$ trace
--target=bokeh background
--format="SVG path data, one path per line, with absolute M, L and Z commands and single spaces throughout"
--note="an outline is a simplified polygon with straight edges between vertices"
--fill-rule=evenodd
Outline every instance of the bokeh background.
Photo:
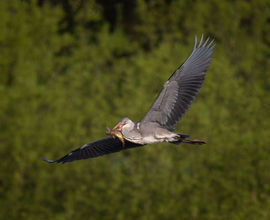
M 270 219 L 270 96 L 270 4 L 269 0 L 229 1 L 209 0 L 205 1 L 173 0 L 100 0 L 22 0 L 0 1 L 0 219 L 214 219 Z M 203 86 L 196 100 L 177 127 L 177 131 L 208 142 L 200 147 L 185 144 L 178 146 L 167 144 L 154 145 L 122 152 L 94 159 L 79 161 L 68 164 L 47 164 L 40 159 L 42 155 L 54 160 L 87 142 L 103 137 L 107 126 L 112 127 L 125 115 L 135 121 L 140 121 L 164 83 L 175 69 L 185 60 L 193 48 L 194 37 L 203 33 L 215 39 L 216 43 L 212 61 Z

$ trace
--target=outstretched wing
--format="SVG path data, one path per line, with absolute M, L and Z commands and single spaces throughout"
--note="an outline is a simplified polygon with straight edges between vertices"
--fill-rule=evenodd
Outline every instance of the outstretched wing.
M 54 162 L 60 163 L 73 162 L 71 161 L 78 160 L 92 158 L 100 156 L 107 154 L 118 152 L 122 150 L 124 150 L 136 147 L 143 146 L 143 145 L 133 143 L 126 140 L 125 141 L 125 145 L 123 146 L 121 141 L 117 138 L 113 138 L 109 136 L 99 140 L 86 144 L 77 149 L 73 151 L 61 158 L 57 160 L 49 160 L 43 157 L 42 159 L 47 162 L 52 163 L 56 163 Z
M 174 130 L 178 121 L 184 114 L 188 109 L 194 100 L 198 92 L 202 85 L 204 79 L 205 73 L 210 63 L 212 53 L 215 45 L 212 44 L 213 40 L 208 44 L 209 38 L 203 43 L 203 34 L 198 45 L 197 42 L 197 37 L 195 37 L 195 42 L 194 47 L 192 52 L 188 58 L 172 75 L 164 84 L 163 88 L 146 114 L 140 123 L 151 122 L 157 123 L 161 126 L 171 131 Z

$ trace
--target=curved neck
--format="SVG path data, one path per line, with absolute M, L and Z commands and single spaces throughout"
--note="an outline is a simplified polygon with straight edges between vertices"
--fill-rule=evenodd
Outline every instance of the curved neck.
M 141 135 L 138 129 L 137 128 L 138 123 L 134 123 L 134 122 L 128 126 L 123 127 L 122 132 L 123 135 L 125 139 L 129 140 L 129 141 L 141 139 Z

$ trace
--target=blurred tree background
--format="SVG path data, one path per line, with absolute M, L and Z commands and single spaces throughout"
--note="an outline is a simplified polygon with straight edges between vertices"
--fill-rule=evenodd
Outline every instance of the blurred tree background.
M 214 219 L 270 219 L 270 120 L 269 116 L 270 102 L 270 2 L 266 0 L 235 1 L 201 0 L 135 0 L 99 0 L 15 0 L 0 2 L 0 215 L 1 219 Z M 122 152 L 94 159 L 74 162 L 70 164 L 45 164 L 39 156 L 55 159 L 88 142 L 103 137 L 107 126 L 111 127 L 126 115 L 136 122 L 140 120 L 169 76 L 187 57 L 193 48 L 194 36 L 202 33 L 215 38 L 216 44 L 212 61 L 204 84 L 196 100 L 177 127 L 177 131 L 208 141 L 205 146 L 159 144 Z

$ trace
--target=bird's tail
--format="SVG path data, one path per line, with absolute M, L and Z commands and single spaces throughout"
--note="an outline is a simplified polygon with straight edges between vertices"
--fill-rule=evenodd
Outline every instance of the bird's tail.
M 197 144 L 205 144 L 207 143 L 203 141 L 198 139 L 188 139 L 186 138 L 190 136 L 187 135 L 179 134 L 178 138 L 176 139 L 178 140 L 172 141 L 170 143 L 178 145 L 178 144 L 182 143 Z

